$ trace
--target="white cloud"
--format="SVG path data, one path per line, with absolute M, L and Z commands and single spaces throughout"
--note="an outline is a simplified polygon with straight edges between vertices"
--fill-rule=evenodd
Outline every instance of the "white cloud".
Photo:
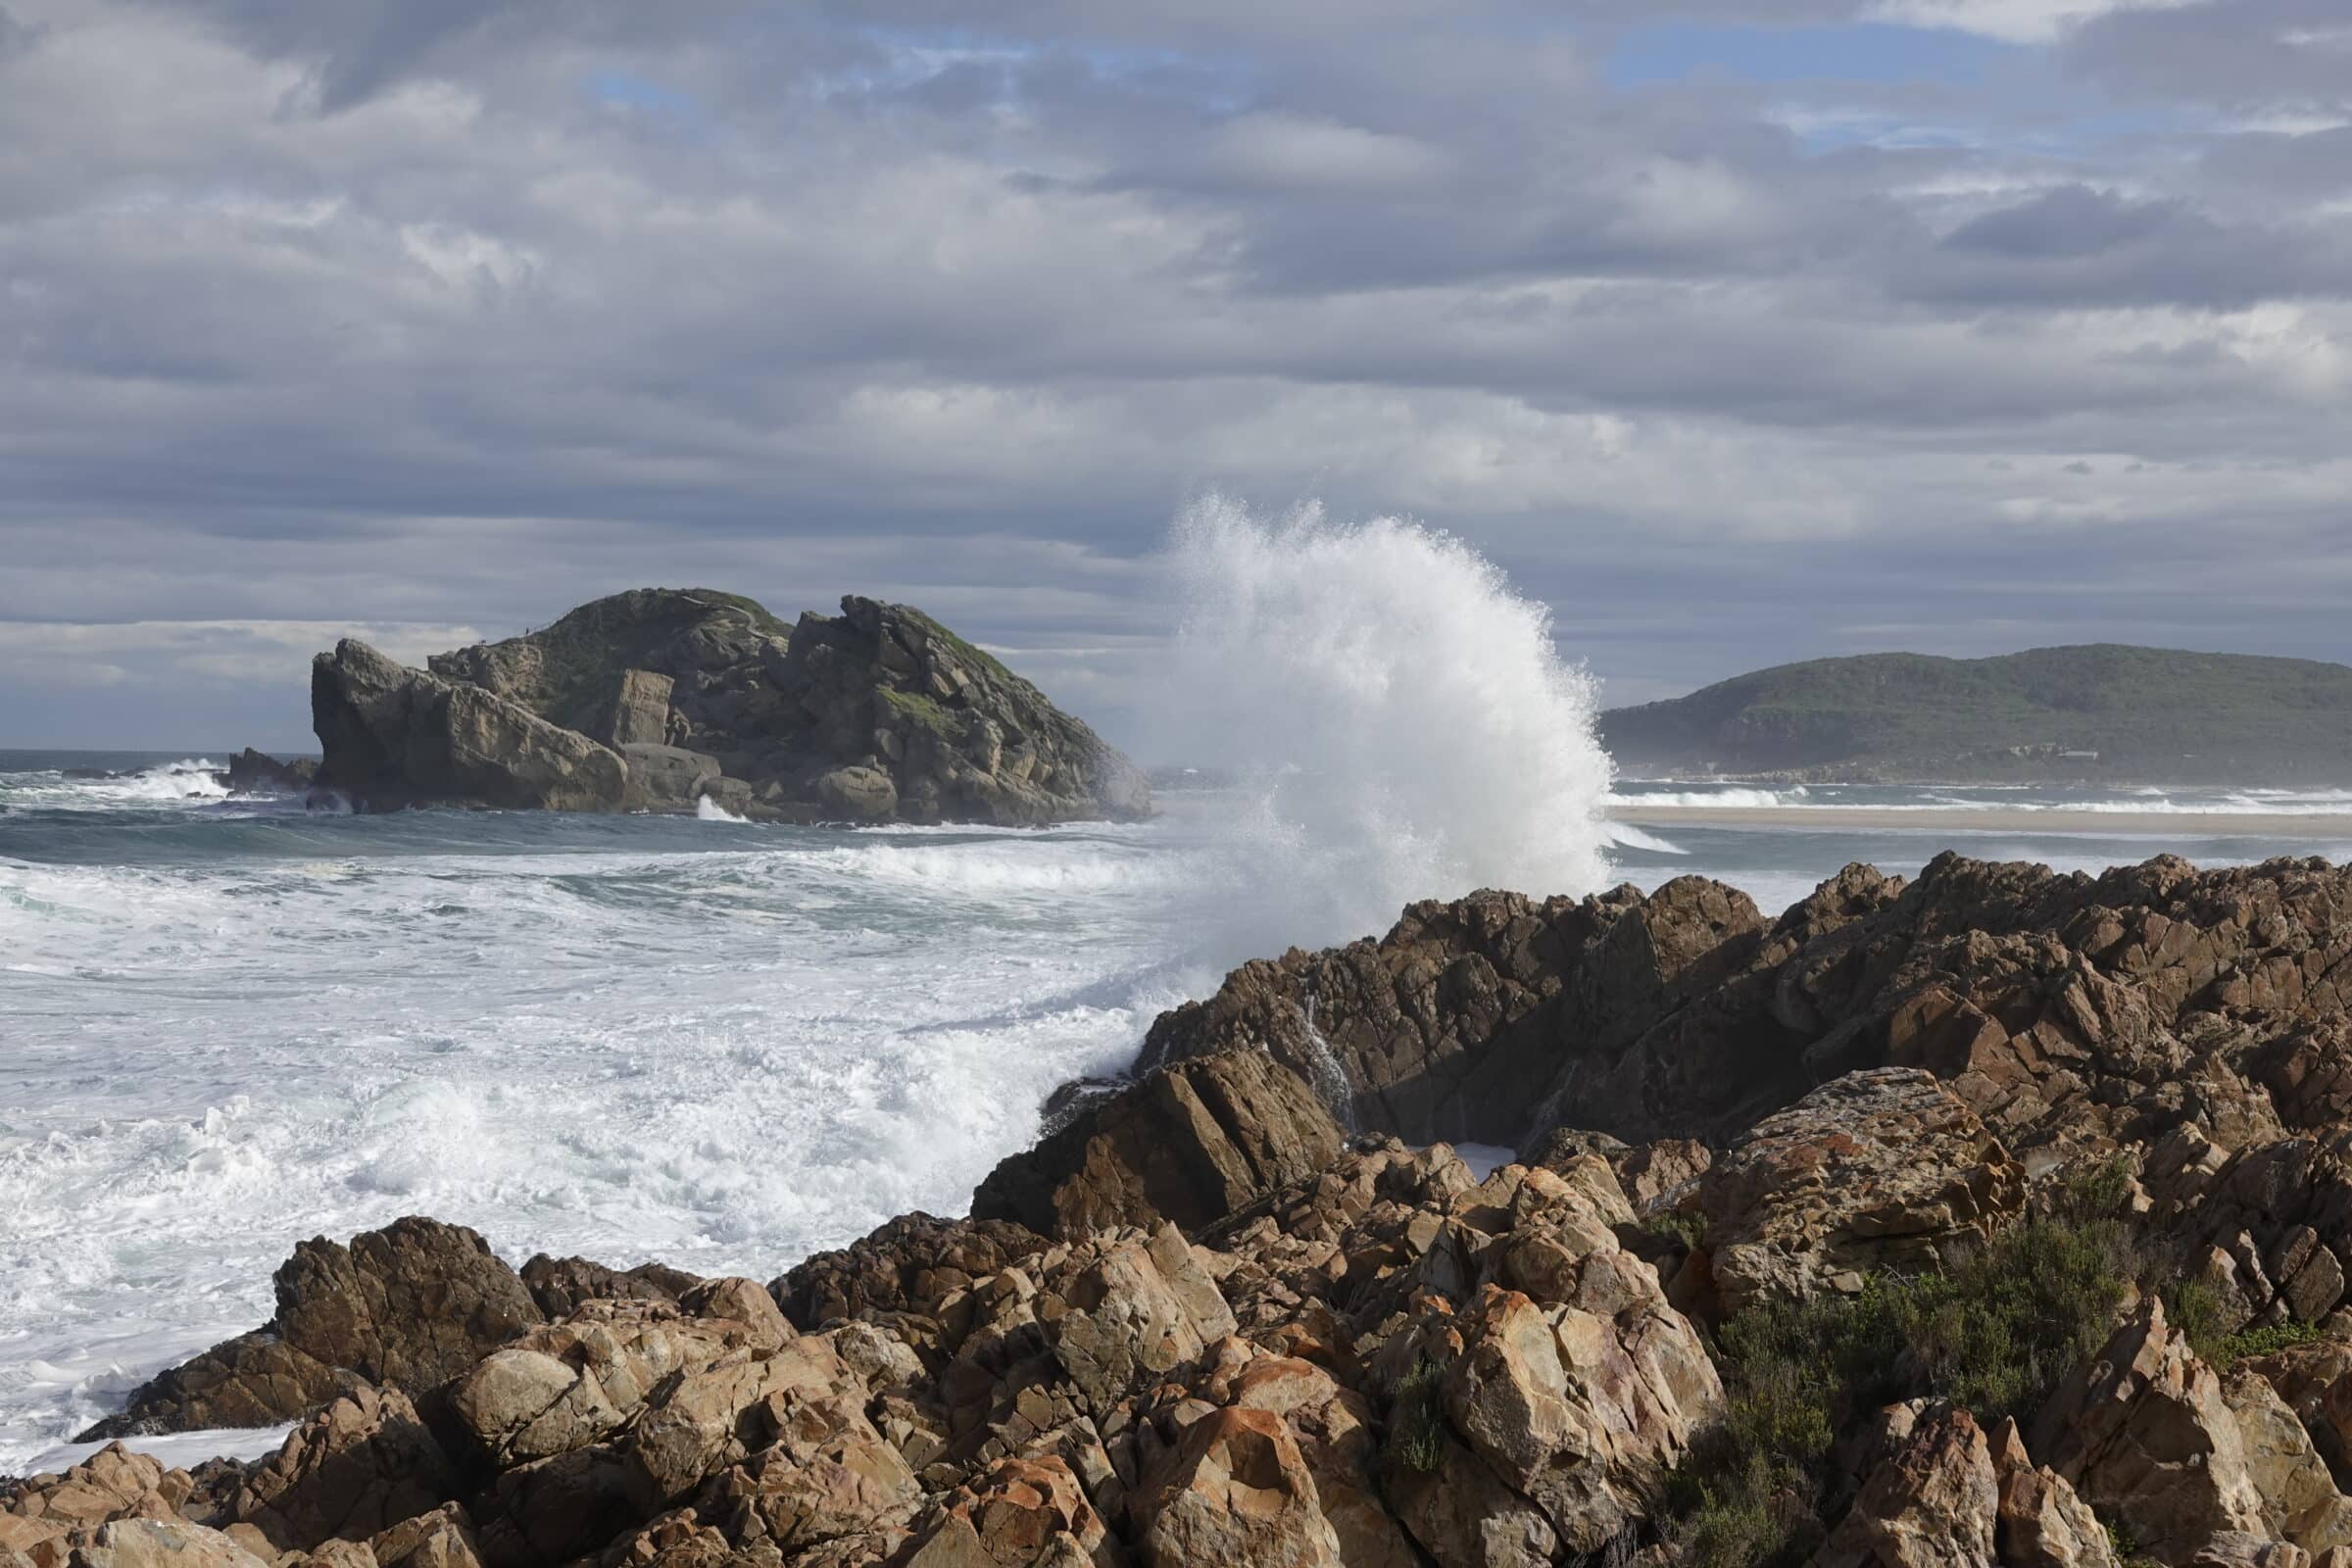
M 2042 44 L 2053 42 L 2073 27 L 2101 16 L 2123 11 L 2179 9 L 2203 0 L 1872 0 L 1863 13 L 1868 20 L 1976 33 L 2012 43 Z

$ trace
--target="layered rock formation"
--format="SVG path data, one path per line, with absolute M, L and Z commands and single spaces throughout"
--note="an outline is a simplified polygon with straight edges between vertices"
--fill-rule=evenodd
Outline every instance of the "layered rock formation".
M 342 1245 L 307 1242 L 279 1273 L 276 1320 L 150 1384 L 103 1433 L 299 1418 L 273 1457 L 183 1474 L 112 1448 L 72 1472 L 0 1488 L 0 1568 L 107 1563 L 787 1565 L 1351 1565 L 1729 1564 L 2352 1568 L 2352 875 L 2307 860 L 2203 874 L 2174 859 L 2090 878 L 1943 858 L 1907 883 L 1854 867 L 1774 921 L 1713 883 L 1544 904 L 1498 894 L 1417 907 L 1384 941 L 1250 965 L 1152 1031 L 1156 1064 L 991 1175 L 968 1220 L 910 1215 L 762 1285 L 542 1257 L 513 1271 L 470 1232 L 412 1219 Z M 1928 1356 L 2003 1369 L 2036 1346 L 1972 1340 L 1971 1301 L 1915 1290 L 2031 1235 L 2050 1235 L 2016 1316 L 2077 1348 L 2052 1374 L 1846 1409 L 1817 1396 L 1834 1368 L 1797 1360 L 1759 1396 L 1746 1347 L 1845 1310 L 1867 1357 L 1855 1387 L 1934 1384 Z M 1820 1482 L 1692 1529 L 1691 1494 L 1770 1416 L 1759 1461 L 1804 1451 Z M 1436 1134 L 1527 1137 L 1524 1157 L 1480 1178 Z M 2137 1272 L 2088 1296 L 2077 1288 L 2127 1255 Z M 1886 1341 L 1894 1298 L 1930 1314 Z M 1813 1534 L 1771 1536 L 1777 1511 L 1814 1518 Z M 2066 1330 L 2044 1294 L 2100 1314 Z
M 324 753 L 318 779 L 374 810 L 430 803 L 576 810 L 693 810 L 706 796 L 735 813 L 804 820 L 963 820 L 1021 825 L 1150 814 L 1150 787 L 1132 763 L 997 661 L 913 609 L 849 597 L 838 618 L 808 613 L 789 628 L 751 600 L 707 590 L 637 590 L 595 602 L 527 636 L 434 656 L 419 672 L 349 639 L 314 662 L 313 719 Z

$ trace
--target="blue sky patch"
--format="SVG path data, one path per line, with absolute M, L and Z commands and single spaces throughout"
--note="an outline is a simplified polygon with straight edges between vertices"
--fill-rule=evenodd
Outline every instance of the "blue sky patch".
M 1780 27 L 1668 23 L 1634 27 L 1621 35 L 1604 68 L 1608 81 L 1623 88 L 1712 74 L 1749 82 L 1780 84 L 1808 81 L 1891 82 L 1920 81 L 1973 86 L 2030 50 L 1960 32 L 1879 24 Z

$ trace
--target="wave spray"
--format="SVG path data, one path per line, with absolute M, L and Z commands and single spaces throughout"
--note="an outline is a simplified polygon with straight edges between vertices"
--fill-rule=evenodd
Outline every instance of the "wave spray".
M 1220 828 L 1255 914 L 1220 934 L 1263 952 L 1385 931 L 1407 902 L 1498 886 L 1540 894 L 1592 892 L 1609 879 L 1603 812 L 1613 771 L 1595 737 L 1593 682 L 1556 653 L 1547 609 L 1513 593 L 1495 566 L 1456 538 L 1396 517 L 1335 524 L 1313 504 L 1273 519 L 1213 494 L 1180 515 L 1167 564 L 1183 616 L 1153 711 L 1152 755 L 1234 775 L 1241 787 Z

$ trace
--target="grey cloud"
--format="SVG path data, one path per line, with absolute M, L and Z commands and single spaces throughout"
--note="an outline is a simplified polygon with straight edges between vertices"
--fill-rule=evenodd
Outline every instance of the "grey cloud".
M 23 36 L 0 95 L 0 625 L 468 625 L 496 634 L 632 581 L 723 581 L 796 610 L 858 589 L 923 602 L 1112 716 L 1130 708 L 1167 615 L 1148 564 L 1173 510 L 1211 484 L 1280 507 L 1312 492 L 1343 514 L 1404 509 L 1466 534 L 1559 610 L 1563 639 L 1628 685 L 1692 682 L 1761 660 L 1849 649 L 1901 599 L 1924 643 L 2029 642 L 2043 621 L 2324 647 L 2319 610 L 2266 602 L 2253 561 L 2342 554 L 2352 319 L 2329 136 L 2254 133 L 2132 63 L 2164 36 L 2102 24 L 2074 35 L 2064 62 L 2169 128 L 2054 145 L 2048 86 L 1802 83 L 1805 106 L 1869 122 L 1910 108 L 1981 132 L 1968 147 L 1838 146 L 1801 132 L 1783 84 L 1612 87 L 1602 67 L 1612 29 L 1645 20 L 1760 21 L 1752 5 L 1154 5 L 825 6 L 6 0 Z M 299 652 L 254 641 L 173 674 L 172 641 L 122 634 L 89 722 L 122 729 L 203 685 L 205 711 L 284 722 L 283 683 L 240 706 L 218 672 Z M 1984 547 L 2063 565 L 2072 605 L 1971 558 Z M 0 739 L 33 736 L 39 683 L 0 693 Z M 1831 21 L 1847 10 L 1789 0 L 1772 20 Z

